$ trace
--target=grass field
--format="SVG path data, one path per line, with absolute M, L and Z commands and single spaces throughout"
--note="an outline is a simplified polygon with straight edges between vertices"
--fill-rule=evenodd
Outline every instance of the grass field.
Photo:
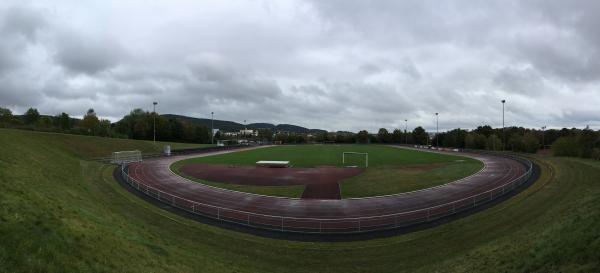
M 289 160 L 293 166 L 303 167 L 330 166 L 365 166 L 365 160 L 363 156 L 347 156 L 346 164 L 342 164 L 342 152 L 369 152 L 369 167 L 360 175 L 347 179 L 340 183 L 342 198 L 364 197 L 399 193 L 422 189 L 447 183 L 470 175 L 480 170 L 484 165 L 479 161 L 468 158 L 402 149 L 387 146 L 371 145 L 301 145 L 297 146 L 279 146 L 221 155 L 189 159 L 177 162 L 170 167 L 177 174 L 183 175 L 178 169 L 185 165 L 195 163 L 200 163 L 236 165 L 254 165 L 257 160 Z M 284 186 L 266 187 L 230 184 L 217 181 L 208 181 L 187 177 L 194 181 L 217 187 L 245 192 L 286 197 L 301 197 L 303 187 L 293 186 Z
M 224 154 L 210 157 L 202 157 L 190 159 L 180 162 L 177 164 L 198 163 L 238 165 L 249 165 L 253 166 L 258 160 L 282 160 L 289 161 L 293 167 L 342 166 L 342 152 L 358 152 L 369 153 L 369 167 L 378 167 L 408 165 L 452 162 L 456 160 L 464 160 L 468 158 L 408 150 L 379 145 L 305 145 L 289 146 L 285 145 L 259 149 L 237 153 Z M 364 158 L 357 156 L 352 156 L 346 165 L 364 166 Z
M 112 167 L 81 160 L 111 151 L 118 141 L 74 136 L 65 141 L 60 135 L 4 130 L 0 130 L 0 203 L 0 272 L 317 272 L 600 272 L 600 162 L 566 158 L 537 158 L 543 169 L 541 180 L 517 196 L 487 210 L 435 228 L 389 238 L 345 243 L 315 243 L 286 241 L 263 238 L 222 229 L 188 220 L 161 210 L 131 195 L 112 179 Z M 94 149 L 72 149 L 97 144 Z M 132 144 L 141 149 L 148 144 Z

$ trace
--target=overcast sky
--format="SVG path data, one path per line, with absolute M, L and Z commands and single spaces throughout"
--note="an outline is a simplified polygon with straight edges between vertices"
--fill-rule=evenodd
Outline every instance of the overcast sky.
M 530 127 L 582 127 L 588 125 L 600 129 L 600 1 L 506 1 L 364 1 L 360 0 L 314 1 L 48 1 L 0 1 L 0 105 L 20 114 L 32 105 L 44 114 L 68 113 L 79 117 L 89 108 L 94 108 L 99 116 L 116 121 L 134 108 L 151 110 L 153 101 L 159 101 L 157 112 L 207 118 L 213 110 L 216 119 L 255 122 L 288 123 L 330 130 L 369 130 L 403 128 L 406 118 L 410 129 L 420 124 L 429 129 L 435 128 L 435 112 L 439 112 L 440 129 L 471 128 L 485 124 L 502 126 L 502 99 L 506 99 L 506 124 Z

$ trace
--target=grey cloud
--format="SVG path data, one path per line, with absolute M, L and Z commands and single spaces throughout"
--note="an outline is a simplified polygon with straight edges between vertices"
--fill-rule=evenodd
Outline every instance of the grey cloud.
M 32 8 L 28 8 L 23 6 L 9 6 L 8 8 L 0 9 L 0 35 L 1 39 L 0 46 L 0 75 L 8 71 L 16 69 L 21 65 L 23 52 L 25 52 L 30 44 L 35 42 L 36 34 L 38 30 L 44 27 L 45 23 L 44 18 L 40 12 Z
M 17 5 L 15 6 L 10 6 L 4 10 L 0 10 L 0 32 L 4 35 L 21 35 L 30 40 L 34 40 L 37 31 L 43 27 L 46 23 L 44 15 L 38 10 L 23 6 Z
M 435 128 L 433 112 L 440 112 L 440 128 L 472 128 L 482 124 L 501 125 L 501 99 L 507 99 L 507 124 L 529 126 L 557 123 L 600 124 L 594 109 L 600 102 L 600 59 L 599 4 L 594 1 L 456 1 L 335 1 L 269 2 L 268 6 L 252 1 L 233 4 L 213 3 L 192 3 L 190 7 L 157 3 L 151 8 L 133 3 L 127 12 L 115 11 L 120 1 L 99 3 L 93 10 L 85 5 L 73 5 L 68 2 L 29 2 L 25 4 L 2 4 L 0 22 L 0 105 L 18 109 L 34 106 L 45 112 L 66 111 L 78 116 L 91 106 L 100 114 L 116 119 L 135 108 L 150 109 L 154 100 L 159 102 L 159 112 L 205 117 L 213 110 L 220 119 L 258 122 L 289 123 L 332 130 L 352 130 L 403 127 L 403 119 L 409 119 L 409 127 Z
M 69 71 L 74 73 L 95 74 L 109 69 L 118 65 L 126 55 L 122 47 L 115 42 L 109 37 L 104 38 L 84 36 L 75 32 L 64 32 L 56 41 L 56 51 L 55 59 L 60 65 Z
M 537 96 L 545 94 L 548 91 L 546 86 L 543 84 L 543 80 L 537 71 L 530 68 L 518 68 L 506 67 L 497 72 L 493 79 L 494 83 L 508 93 L 524 94 Z

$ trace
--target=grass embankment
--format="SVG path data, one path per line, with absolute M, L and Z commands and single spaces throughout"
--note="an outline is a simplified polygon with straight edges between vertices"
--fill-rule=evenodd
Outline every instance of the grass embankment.
M 598 272 L 600 267 L 600 163 L 566 158 L 542 158 L 543 174 L 541 180 L 523 192 L 501 204 L 479 213 L 435 228 L 390 238 L 346 243 L 306 243 L 268 239 L 226 230 L 188 220 L 161 210 L 130 194 L 112 179 L 112 167 L 81 160 L 95 155 L 73 150 L 72 146 L 85 146 L 89 140 L 84 137 L 76 137 L 64 142 L 60 136 L 7 130 L 0 130 L 0 203 L 0 272 L 306 272 L 525 272 L 529 271 Z M 112 151 L 113 144 L 108 144 L 95 150 Z
M 176 173 L 184 176 L 179 170 L 183 165 L 198 163 L 238 165 L 254 165 L 257 160 L 283 160 L 290 161 L 293 166 L 300 167 L 333 166 L 341 167 L 350 165 L 365 166 L 365 156 L 353 155 L 347 156 L 346 164 L 342 164 L 342 152 L 365 152 L 369 154 L 369 167 L 362 174 L 352 178 L 344 180 L 340 183 L 342 198 L 375 196 L 412 191 L 440 185 L 468 176 L 480 170 L 483 166 L 481 162 L 470 158 L 401 149 L 387 146 L 371 145 L 301 145 L 297 146 L 279 146 L 248 151 L 207 157 L 194 158 L 177 162 L 170 167 Z M 270 187 L 241 185 L 225 183 L 219 183 L 224 181 L 206 181 L 186 176 L 191 180 L 217 187 L 245 192 L 286 197 L 301 197 L 304 186 L 276 186 Z

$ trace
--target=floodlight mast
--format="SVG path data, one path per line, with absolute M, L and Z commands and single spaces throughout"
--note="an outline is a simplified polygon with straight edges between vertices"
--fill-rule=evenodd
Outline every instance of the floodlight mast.
M 155 109 L 158 102 L 153 102 L 153 139 L 154 145 L 156 142 L 156 113 Z
M 211 144 L 214 144 L 214 112 L 211 112 Z
M 408 140 L 407 127 L 407 119 L 405 119 L 405 132 L 404 130 L 405 136 L 405 144 L 408 144 Z
M 545 125 L 541 127 L 542 131 L 542 150 L 546 149 L 545 148 L 545 129 L 548 127 Z
M 440 114 L 436 112 L 435 114 L 436 118 L 436 147 L 439 147 L 439 115 L 437 114 Z
M 505 127 L 505 112 L 504 114 L 505 109 L 504 107 L 506 100 L 502 99 L 504 100 L 501 100 L 502 106 L 502 126 L 503 136 L 502 151 L 506 150 L 505 149 L 506 138 Z

